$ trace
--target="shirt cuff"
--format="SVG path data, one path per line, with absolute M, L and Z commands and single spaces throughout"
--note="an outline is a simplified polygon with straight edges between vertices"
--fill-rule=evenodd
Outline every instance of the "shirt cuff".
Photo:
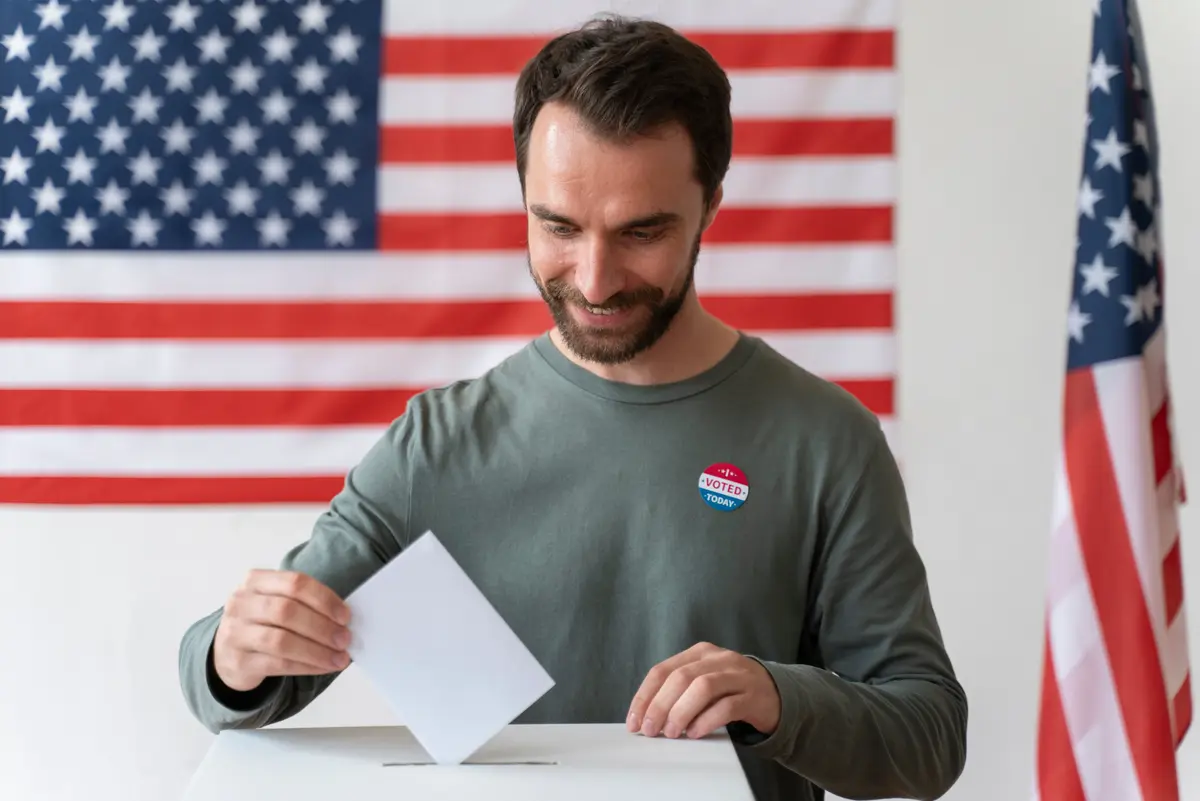
M 806 710 L 803 706 L 803 700 L 796 691 L 794 678 L 788 673 L 788 666 L 758 658 L 748 654 L 746 656 L 762 665 L 770 675 L 780 698 L 781 706 L 779 721 L 775 730 L 769 734 L 760 731 L 744 721 L 734 721 L 726 727 L 732 742 L 746 748 L 748 752 L 767 759 L 774 759 L 791 753 Z
M 227 709 L 234 712 L 252 712 L 262 708 L 279 689 L 282 683 L 282 677 L 274 676 L 268 677 L 257 687 L 248 691 L 235 690 L 224 683 L 216 672 L 214 663 L 213 644 L 210 643 L 206 658 L 206 677 L 208 689 L 215 700 Z

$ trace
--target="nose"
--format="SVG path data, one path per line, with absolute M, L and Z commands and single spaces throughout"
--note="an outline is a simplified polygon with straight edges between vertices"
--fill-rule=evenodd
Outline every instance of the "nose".
M 588 302 L 594 305 L 601 305 L 621 290 L 623 283 L 611 246 L 600 237 L 593 237 L 588 244 L 578 251 L 578 260 L 574 268 L 576 287 Z

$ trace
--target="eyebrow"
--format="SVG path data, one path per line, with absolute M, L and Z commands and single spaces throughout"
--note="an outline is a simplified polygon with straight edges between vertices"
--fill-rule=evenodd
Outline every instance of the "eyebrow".
M 626 221 L 617 227 L 624 229 L 633 228 L 655 227 L 680 222 L 682 218 L 679 214 L 672 212 L 659 212 Z M 555 212 L 542 204 L 534 204 L 530 206 L 530 211 L 537 217 L 546 221 L 579 227 L 577 223 L 564 215 Z

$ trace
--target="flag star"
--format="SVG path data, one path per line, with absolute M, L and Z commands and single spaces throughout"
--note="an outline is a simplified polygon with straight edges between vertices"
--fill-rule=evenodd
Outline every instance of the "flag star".
M 75 95 L 64 101 L 64 105 L 69 109 L 68 123 L 80 120 L 90 123 L 93 121 L 93 114 L 98 100 L 89 96 L 81 86 Z
M 321 152 L 325 131 L 314 123 L 310 118 L 302 126 L 293 130 L 293 136 L 297 153 L 303 153 L 310 152 L 316 154 Z
M 1154 191 L 1153 178 L 1149 173 L 1134 176 L 1133 180 L 1134 184 L 1133 196 L 1149 208 L 1153 208 L 1154 202 Z
M 1135 119 L 1133 123 L 1133 140 L 1135 144 L 1140 146 L 1144 149 L 1149 150 L 1150 146 L 1148 128 L 1145 122 L 1141 119 Z
M 1091 65 L 1089 73 L 1089 91 L 1098 89 L 1107 94 L 1111 94 L 1110 82 L 1112 78 L 1120 74 L 1119 68 L 1108 64 L 1105 53 L 1101 50 L 1097 54 Z
M 24 184 L 28 182 L 28 171 L 33 165 L 33 160 L 25 157 L 21 153 L 19 148 L 15 148 L 8 158 L 0 162 L 4 172 L 3 185 L 15 182 Z
M 138 156 L 129 162 L 129 168 L 132 175 L 132 184 L 146 183 L 152 185 L 157 184 L 158 178 L 158 171 L 161 166 L 161 161 L 151 155 L 147 148 L 143 147 Z
M 232 154 L 243 153 L 252 153 L 256 151 L 256 146 L 259 135 L 259 130 L 250 124 L 244 117 L 237 125 L 227 131 L 227 137 L 230 142 L 230 149 Z
M 0 42 L 6 50 L 5 62 L 15 59 L 29 61 L 31 56 L 30 49 L 37 37 L 24 34 L 23 26 L 19 25 L 14 34 L 0 38 Z
M 181 30 L 190 32 L 194 31 L 196 21 L 200 13 L 200 9 L 194 6 L 187 0 L 179 0 L 179 2 L 165 13 L 171 20 L 170 31 Z
M 65 15 L 69 12 L 69 7 L 61 5 L 57 0 L 51 0 L 49 2 L 39 5 L 35 12 L 41 19 L 39 30 L 50 28 L 63 29 Z
M 174 64 L 163 71 L 163 75 L 167 82 L 167 91 L 191 92 L 196 71 L 180 56 Z
M 328 19 L 332 11 L 317 0 L 310 0 L 307 4 L 296 12 L 300 21 L 300 31 L 305 32 L 325 32 Z
M 162 137 L 165 143 L 165 153 L 170 154 L 176 152 L 189 153 L 191 149 L 191 140 L 194 135 L 194 130 L 187 127 L 182 120 L 177 118 L 171 126 L 162 131 Z
M 256 212 L 256 206 L 260 193 L 254 189 L 243 179 L 237 185 L 225 191 L 225 198 L 228 204 L 230 216 L 244 215 L 253 217 Z
M 1131 247 L 1134 247 L 1134 240 L 1137 230 L 1136 225 L 1131 216 L 1130 208 L 1126 206 L 1119 217 L 1115 218 L 1110 217 L 1105 219 L 1105 225 L 1110 229 L 1111 233 L 1108 245 L 1111 248 L 1123 243 Z
M 127 6 L 123 0 L 116 0 L 101 12 L 106 21 L 105 29 L 114 28 L 120 30 L 128 30 L 130 20 L 134 12 L 134 8 Z
M 91 184 L 93 179 L 93 173 L 98 164 L 97 159 L 89 158 L 82 148 L 78 148 L 74 156 L 63 162 L 68 172 L 68 184 L 80 183 Z
M 73 217 L 66 219 L 63 224 L 68 236 L 68 245 L 81 244 L 89 246 L 93 244 L 93 237 L 96 226 L 96 221 L 88 217 L 82 209 L 78 209 Z
M 1123 172 L 1121 159 L 1131 151 L 1131 147 L 1118 139 L 1115 128 L 1111 128 L 1106 138 L 1102 140 L 1092 140 L 1091 145 L 1098 155 L 1095 164 L 1095 169 L 1099 170 L 1106 166 L 1110 166 L 1118 172 Z
M 348 246 L 352 245 L 354 236 L 358 223 L 348 217 L 339 209 L 332 217 L 324 221 L 322 225 L 326 235 L 327 244 L 332 246 L 341 245 Z
M 196 43 L 201 52 L 200 63 L 206 63 L 211 61 L 224 62 L 227 57 L 227 50 L 232 42 L 231 38 L 222 36 L 218 30 L 214 28 L 204 37 Z
M 61 151 L 62 138 L 66 134 L 66 129 L 56 126 L 52 119 L 48 118 L 44 124 L 30 132 L 39 144 L 34 154 L 47 150 L 57 153 Z
M 1102 0 L 1091 0 L 1093 9 L 1093 13 L 1095 17 L 1101 17 L 1101 10 Z
M 1143 91 L 1145 87 L 1143 80 L 1143 74 L 1138 64 L 1132 64 L 1132 86 L 1135 91 Z
M 215 216 L 209 209 L 201 218 L 192 221 L 191 226 L 196 238 L 196 244 L 217 246 L 221 244 L 223 235 L 227 224 Z
M 356 62 L 358 50 L 362 43 L 361 38 L 354 35 L 348 27 L 343 27 L 337 35 L 328 39 L 327 44 L 331 52 L 331 58 L 333 62 Z
M 110 179 L 109 183 L 102 189 L 97 192 L 96 196 L 101 206 L 100 215 L 110 214 L 125 215 L 125 205 L 129 197 L 129 192 L 121 188 L 114 179 Z
M 1073 301 L 1070 306 L 1067 318 L 1067 326 L 1070 337 L 1080 343 L 1082 343 L 1084 338 L 1084 329 L 1091 321 L 1091 315 L 1082 312 L 1077 301 Z
M 124 153 L 127 139 L 131 130 L 119 125 L 116 118 L 112 118 L 107 125 L 96 132 L 97 137 L 100 141 L 100 153 L 106 153 L 111 152 Z
M 129 106 L 133 112 L 133 122 L 157 122 L 159 110 L 162 104 L 161 100 L 151 93 L 150 89 L 147 87 L 136 97 L 129 101 Z
M 1143 230 L 1139 230 L 1136 236 L 1136 244 L 1135 248 L 1138 252 L 1149 264 L 1154 265 L 1158 242 L 1156 229 L 1152 222 L 1149 227 Z
M 277 88 L 272 94 L 262 101 L 261 106 L 265 122 L 283 123 L 287 121 L 294 103 Z
M 229 72 L 229 76 L 232 82 L 234 93 L 242 92 L 253 93 L 258 92 L 258 86 L 263 74 L 262 70 L 245 58 L 242 63 Z
M 1137 296 L 1123 295 L 1119 300 L 1125 307 L 1127 311 L 1124 321 L 1125 326 L 1130 326 L 1143 319 L 1143 306 L 1139 295 Z
M 1137 299 L 1141 306 L 1143 312 L 1143 316 L 1149 321 L 1153 321 L 1161 304 L 1161 299 L 1157 290 L 1157 280 L 1151 279 L 1147 284 L 1139 288 L 1137 292 Z
M 329 184 L 342 183 L 349 185 L 354 182 L 354 173 L 359 162 L 340 148 L 333 157 L 325 160 L 324 164 L 327 174 L 327 180 Z
M 201 158 L 194 160 L 193 167 L 196 174 L 196 185 L 203 185 L 208 183 L 219 184 L 223 182 L 223 172 L 227 165 L 227 161 L 218 157 L 213 150 L 209 149 Z
M 1080 265 L 1080 272 L 1084 279 L 1084 284 L 1081 291 L 1083 295 L 1096 291 L 1107 298 L 1109 294 L 1108 284 L 1117 277 L 1118 271 L 1104 263 L 1101 255 L 1097 254 L 1091 264 Z
M 267 246 L 271 245 L 286 246 L 288 234 L 290 230 L 290 223 L 273 210 L 270 215 L 257 223 L 262 245 Z
M 267 12 L 253 0 L 245 0 L 242 5 L 231 11 L 236 23 L 236 31 L 241 32 L 247 31 L 256 33 L 260 31 L 263 18 Z
M 3 245 L 15 244 L 23 246 L 27 244 L 27 235 L 33 224 L 33 220 L 22 216 L 17 210 L 13 209 L 9 217 L 0 221 L 0 229 L 4 233 Z
M 342 88 L 333 96 L 326 100 L 326 106 L 331 122 L 341 122 L 353 125 L 356 117 L 356 112 L 359 106 L 359 101 Z
M 66 198 L 66 191 L 55 186 L 48 177 L 41 187 L 34 191 L 32 196 L 37 205 L 36 214 L 48 213 L 61 214 L 61 202 Z
M 103 81 L 102 91 L 117 91 L 124 92 L 127 88 L 127 81 L 131 74 L 131 69 L 125 66 L 114 56 L 107 65 L 98 71 Z
M 324 88 L 324 84 L 328 74 L 328 70 L 320 65 L 315 59 L 310 58 L 305 64 L 297 68 L 293 73 L 298 85 L 299 91 L 304 92 L 321 93 Z
M 0 99 L 0 106 L 5 112 L 4 123 L 15 120 L 26 123 L 30 122 L 29 112 L 33 104 L 34 97 L 24 95 L 19 86 L 14 88 L 13 94 Z
M 262 183 L 267 184 L 275 183 L 286 184 L 289 170 L 292 162 L 281 155 L 280 150 L 274 149 L 269 155 L 258 162 L 262 175 Z
M 267 62 L 284 61 L 290 61 L 292 57 L 292 51 L 297 43 L 296 39 L 288 36 L 285 30 L 280 28 L 262 43 L 266 53 Z
M 228 102 L 217 93 L 215 89 L 211 89 L 202 97 L 197 99 L 194 105 L 197 110 L 199 122 L 203 123 L 207 122 L 216 123 L 223 121 Z
M 100 42 L 100 37 L 91 35 L 87 26 L 83 26 L 75 35 L 66 39 L 71 48 L 70 61 L 81 59 L 91 62 L 95 57 L 95 48 Z
M 169 215 L 176 214 L 187 216 L 190 212 L 190 204 L 194 197 L 194 193 L 183 185 L 177 178 L 170 187 L 162 192 L 160 196 L 164 204 L 165 214 Z
M 50 90 L 55 91 L 62 91 L 62 79 L 67 75 L 68 71 L 66 67 L 57 63 L 51 55 L 43 65 L 33 68 L 32 72 L 39 80 L 38 91 Z
M 295 214 L 299 216 L 307 214 L 317 217 L 320 213 L 322 203 L 324 199 L 324 191 L 315 186 L 310 179 L 306 179 L 301 186 L 291 192 L 291 196 L 295 209 Z
M 1104 193 L 1100 190 L 1093 187 L 1088 176 L 1085 175 L 1079 191 L 1078 206 L 1080 213 L 1094 220 L 1095 216 L 1095 204 L 1104 197 Z
M 153 246 L 157 244 L 158 234 L 161 228 L 161 223 L 150 216 L 146 209 L 142 209 L 138 217 L 128 222 L 127 227 L 131 234 L 132 244 L 136 246 L 140 245 Z
M 158 35 L 151 28 L 147 28 L 142 35 L 133 40 L 136 61 L 148 60 L 158 62 L 161 58 L 161 49 L 166 43 L 166 38 Z

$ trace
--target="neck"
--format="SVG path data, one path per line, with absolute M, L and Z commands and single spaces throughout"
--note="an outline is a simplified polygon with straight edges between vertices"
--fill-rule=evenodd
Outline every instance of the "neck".
M 678 313 L 667 332 L 652 346 L 627 362 L 613 365 L 599 364 L 582 360 L 563 343 L 557 328 L 551 330 L 550 339 L 566 358 L 602 378 L 618 382 L 639 385 L 665 384 L 690 378 L 711 368 L 729 353 L 738 340 L 738 331 L 719 320 L 702 308 L 693 292 Z

